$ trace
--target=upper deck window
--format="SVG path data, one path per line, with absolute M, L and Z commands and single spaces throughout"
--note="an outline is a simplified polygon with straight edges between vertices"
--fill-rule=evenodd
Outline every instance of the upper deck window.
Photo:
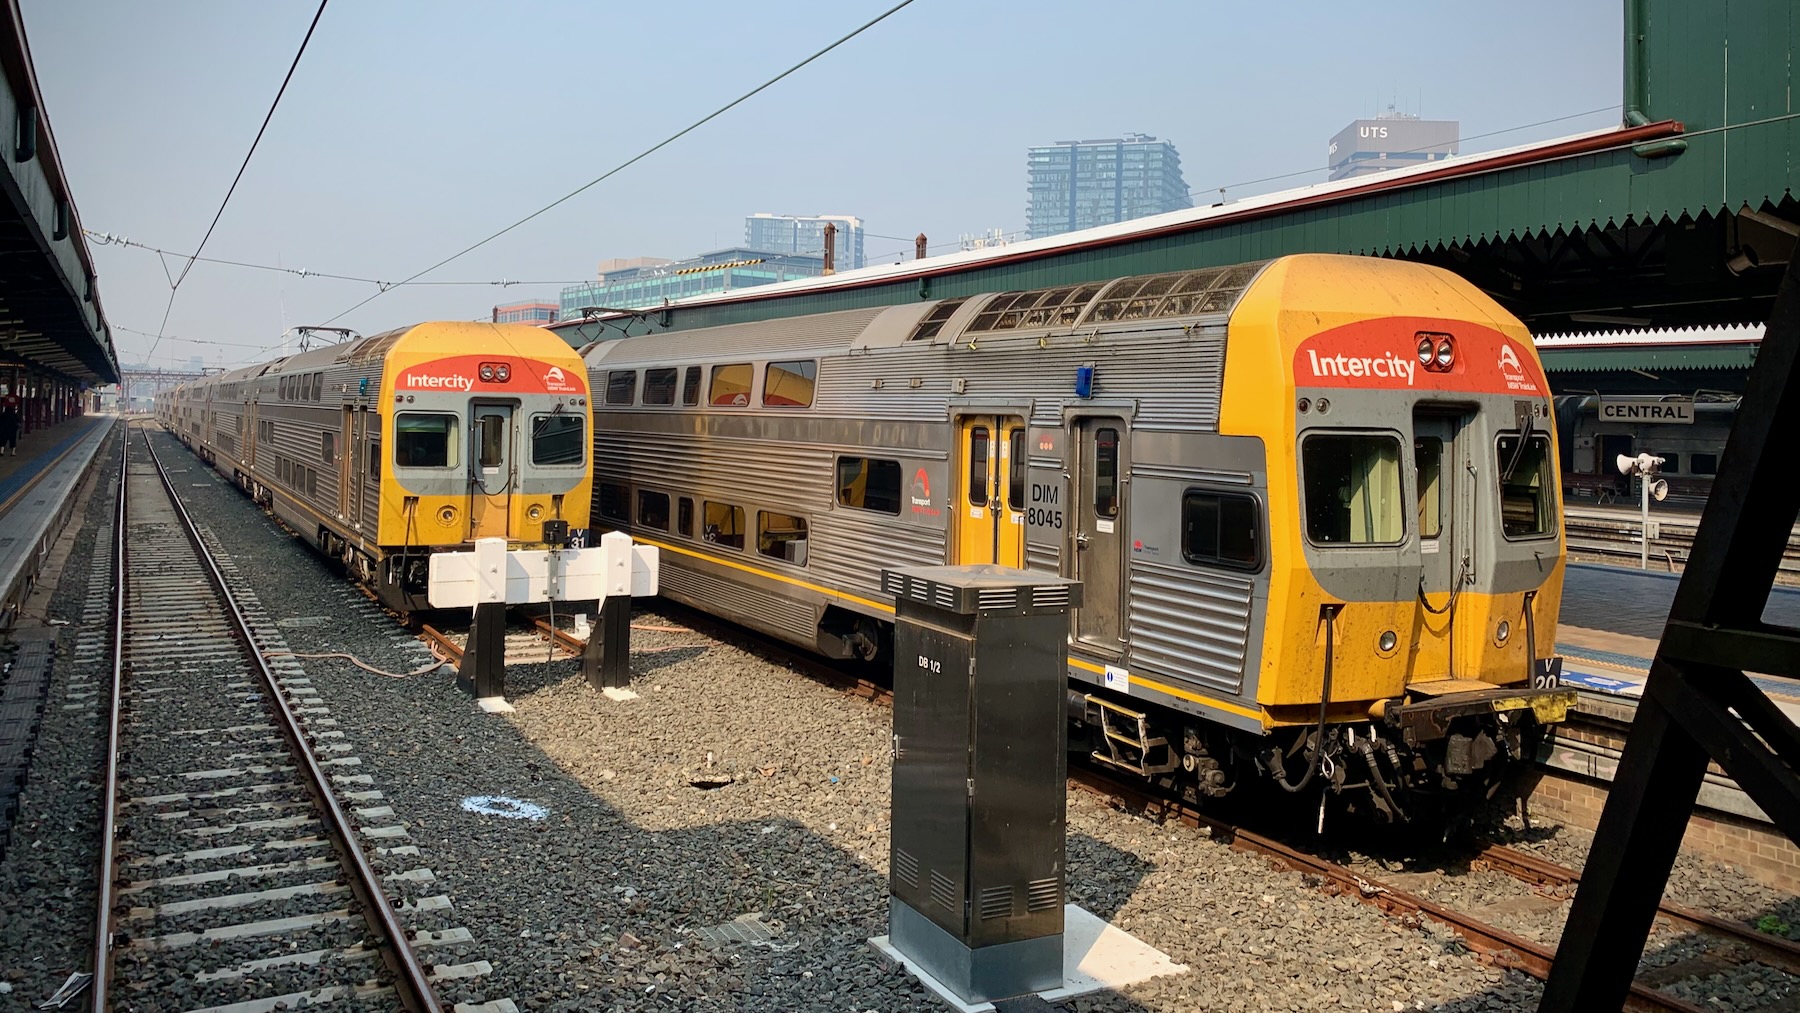
M 1312 542 L 1323 545 L 1368 545 L 1397 543 L 1404 537 L 1399 440 L 1391 436 L 1370 434 L 1316 434 L 1307 436 L 1301 445 L 1307 534 Z
M 632 405 L 635 395 L 637 374 L 635 370 L 615 370 L 609 372 L 605 397 L 605 404 L 610 405 Z
M 766 367 L 762 400 L 764 407 L 810 407 L 813 400 L 817 363 L 813 360 L 770 362 Z
M 397 414 L 395 421 L 395 464 L 402 467 L 446 468 L 459 464 L 459 444 L 460 422 L 457 415 L 442 413 L 407 413 Z
M 645 373 L 643 400 L 645 405 L 664 406 L 674 405 L 677 371 L 675 367 L 647 369 Z
M 531 439 L 531 460 L 534 465 L 581 465 L 584 460 L 585 421 L 580 415 L 539 413 L 532 416 Z
M 749 362 L 716 366 L 712 367 L 708 398 L 709 405 L 718 406 L 744 407 L 750 405 L 750 392 L 753 381 L 753 366 Z
M 1499 490 L 1501 523 L 1504 536 L 1510 539 L 1554 536 L 1558 523 L 1555 515 L 1554 478 L 1547 436 L 1532 435 L 1522 450 L 1519 446 L 1520 436 L 1502 435 L 1497 441 L 1497 473 L 1500 477 Z
M 701 366 L 689 366 L 684 369 L 681 403 L 686 406 L 698 405 L 701 379 Z

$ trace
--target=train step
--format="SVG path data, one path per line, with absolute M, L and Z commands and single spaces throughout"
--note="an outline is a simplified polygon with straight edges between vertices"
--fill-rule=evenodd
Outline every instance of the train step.
M 1150 735 L 1147 715 L 1095 694 L 1087 694 L 1085 700 L 1098 710 L 1105 749 L 1091 752 L 1094 759 L 1107 765 L 1145 777 L 1172 771 L 1177 764 L 1175 753 L 1169 746 L 1166 737 Z M 1159 752 L 1161 758 L 1153 762 L 1151 758 Z

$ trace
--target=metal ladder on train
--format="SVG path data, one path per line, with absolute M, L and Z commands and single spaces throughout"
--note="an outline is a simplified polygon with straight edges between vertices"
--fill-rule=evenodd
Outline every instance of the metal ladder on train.
M 1091 755 L 1097 761 L 1146 778 L 1173 770 L 1177 764 L 1175 751 L 1170 748 L 1166 738 L 1149 734 L 1147 715 L 1124 706 L 1110 699 L 1093 694 L 1085 694 L 1085 701 L 1098 709 L 1105 751 L 1094 750 Z M 1156 749 L 1162 749 L 1163 760 L 1154 764 L 1149 760 Z

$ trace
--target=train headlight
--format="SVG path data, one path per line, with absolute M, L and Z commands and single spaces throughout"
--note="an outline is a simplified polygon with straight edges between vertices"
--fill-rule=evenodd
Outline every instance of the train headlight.
M 1420 336 L 1418 343 L 1418 357 L 1421 364 L 1428 365 L 1432 363 L 1435 352 L 1434 341 L 1428 336 Z
M 494 382 L 496 375 L 496 371 L 493 365 L 484 363 L 479 368 L 479 377 L 484 382 Z
M 1310 410 L 1311 404 L 1310 400 L 1305 397 L 1300 397 L 1297 402 L 1297 408 L 1300 413 L 1304 413 Z
M 1438 341 L 1436 348 L 1435 357 L 1438 368 L 1442 370 L 1448 370 L 1454 362 L 1454 344 L 1447 336 Z
M 1383 631 L 1378 638 L 1378 647 L 1380 652 L 1384 655 L 1391 654 L 1397 646 L 1397 635 L 1393 630 Z
M 1504 645 L 1508 640 L 1510 636 L 1510 626 L 1509 622 L 1505 620 L 1501 620 L 1496 628 L 1495 637 L 1495 641 L 1497 645 Z
M 495 377 L 498 382 L 507 382 L 510 378 L 510 367 L 506 364 L 502 363 L 495 366 Z

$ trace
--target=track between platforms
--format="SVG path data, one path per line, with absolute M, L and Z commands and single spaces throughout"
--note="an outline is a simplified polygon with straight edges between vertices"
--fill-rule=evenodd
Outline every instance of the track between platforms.
M 1567 508 L 1564 517 L 1565 538 L 1570 556 L 1636 566 L 1640 556 L 1640 516 L 1637 512 Z M 1651 518 L 1658 529 L 1658 537 L 1651 540 L 1649 562 L 1650 568 L 1663 572 L 1676 572 L 1688 561 L 1699 520 L 1699 515 L 1659 516 L 1653 506 Z M 1777 583 L 1800 584 L 1800 535 L 1791 535 L 1779 564 Z
M 347 815 L 332 791 L 330 770 L 357 762 L 334 754 L 333 732 L 307 733 L 288 698 L 296 680 L 284 686 L 261 655 L 247 620 L 145 437 L 134 454 L 128 432 L 115 531 L 114 660 L 91 1011 L 141 1006 L 153 995 L 157 1008 L 249 1013 L 350 999 L 436 1013 L 441 1007 Z M 380 795 L 370 792 L 346 796 L 374 803 Z

